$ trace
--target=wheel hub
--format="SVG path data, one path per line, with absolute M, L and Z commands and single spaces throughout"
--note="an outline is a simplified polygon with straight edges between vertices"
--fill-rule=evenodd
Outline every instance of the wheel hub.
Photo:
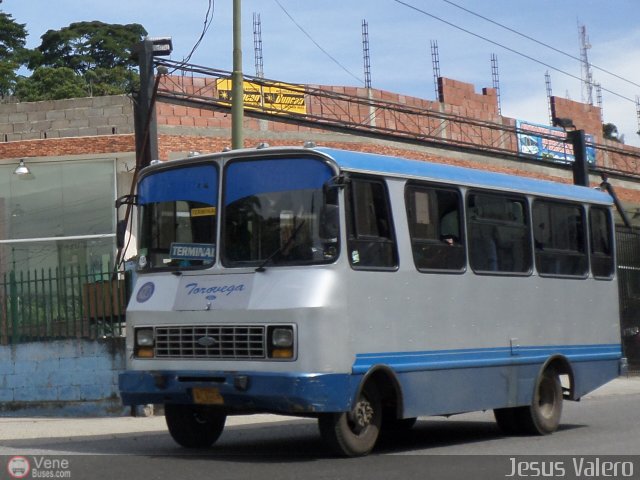
M 374 413 L 373 407 L 371 405 L 366 399 L 361 399 L 355 406 L 353 410 L 350 415 L 351 419 L 355 426 L 357 430 L 362 430 L 369 426 L 373 417 Z

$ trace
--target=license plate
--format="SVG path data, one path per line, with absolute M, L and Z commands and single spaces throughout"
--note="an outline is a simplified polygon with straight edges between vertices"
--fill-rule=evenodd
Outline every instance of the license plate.
M 218 405 L 222 405 L 224 402 L 222 395 L 219 392 L 218 388 L 208 387 L 195 387 L 192 391 L 193 399 L 195 404 Z

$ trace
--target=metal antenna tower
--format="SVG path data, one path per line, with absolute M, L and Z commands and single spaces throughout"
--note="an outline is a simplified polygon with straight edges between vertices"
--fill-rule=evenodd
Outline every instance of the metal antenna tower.
M 553 125 L 553 117 L 551 103 L 552 91 L 551 82 L 551 78 L 548 70 L 545 73 L 545 81 L 547 100 L 549 120 L 549 125 Z
M 254 49 L 255 67 L 256 77 L 260 78 L 264 78 L 263 61 L 262 37 L 261 28 L 261 21 L 260 14 L 253 12 L 253 27 L 254 45 Z
M 491 54 L 491 60 L 492 82 L 493 88 L 496 90 L 497 98 L 498 114 L 501 115 L 501 101 L 500 86 L 499 77 L 498 60 L 496 54 Z
M 582 25 L 578 25 L 580 38 L 582 73 L 581 77 L 582 79 L 582 101 L 591 105 L 593 105 L 593 76 L 588 57 L 588 51 L 591 47 L 586 31 L 586 26 Z
M 436 40 L 431 40 L 430 44 L 431 48 L 431 52 L 433 73 L 435 93 L 435 97 L 437 101 L 440 101 L 439 89 L 438 84 L 438 80 L 441 75 L 440 72 L 440 64 L 439 57 L 438 44 Z
M 594 82 L 594 86 L 596 91 L 596 105 L 599 107 L 600 111 L 601 122 L 603 122 L 604 117 L 603 116 L 603 101 L 601 84 L 599 82 L 595 83 Z
M 636 96 L 636 112 L 638 125 L 638 129 L 637 134 L 640 135 L 640 96 Z
M 362 40 L 363 50 L 364 68 L 365 88 L 371 88 L 371 76 L 370 55 L 369 44 L 368 23 L 363 18 L 362 23 Z

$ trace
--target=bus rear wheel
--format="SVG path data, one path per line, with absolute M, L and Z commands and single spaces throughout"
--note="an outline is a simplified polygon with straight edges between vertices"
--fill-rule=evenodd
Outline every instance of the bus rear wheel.
M 374 447 L 379 436 L 382 419 L 382 409 L 380 397 L 378 390 L 373 383 L 367 383 L 359 395 L 354 407 L 350 412 L 332 413 L 322 414 L 318 420 L 319 429 L 324 440 L 336 454 L 350 457 L 367 455 Z
M 173 439 L 180 445 L 186 448 L 207 448 L 214 444 L 220 436 L 224 428 L 226 420 L 226 415 L 210 407 L 195 405 L 165 404 L 165 419 L 170 433 Z
M 532 403 L 529 407 L 524 407 L 519 414 L 521 424 L 525 433 L 545 435 L 556 431 L 559 425 L 562 409 L 563 395 L 562 388 L 559 376 L 554 369 L 549 368 L 544 371 L 537 381 L 534 393 L 534 397 Z
M 562 388 L 559 376 L 554 369 L 549 368 L 544 371 L 537 380 L 531 405 L 521 407 L 497 409 L 493 411 L 499 428 L 507 434 L 523 434 L 544 435 L 552 433 L 557 430 L 561 417 L 563 397 Z

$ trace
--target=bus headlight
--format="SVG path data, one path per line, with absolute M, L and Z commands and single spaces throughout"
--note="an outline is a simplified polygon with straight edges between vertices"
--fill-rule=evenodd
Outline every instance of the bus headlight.
M 141 358 L 150 358 L 154 357 L 154 346 L 155 342 L 154 335 L 154 330 L 151 328 L 140 328 L 135 330 L 135 356 Z
M 269 357 L 276 359 L 294 359 L 294 330 L 292 326 L 273 326 L 269 328 L 268 344 L 269 348 Z

